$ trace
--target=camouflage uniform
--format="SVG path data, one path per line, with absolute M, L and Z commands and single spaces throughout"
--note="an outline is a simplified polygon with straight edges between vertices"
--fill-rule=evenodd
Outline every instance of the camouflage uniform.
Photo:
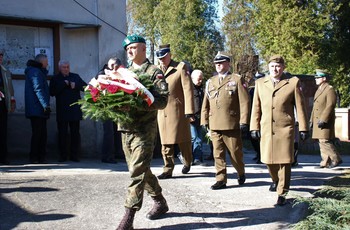
M 139 119 L 131 124 L 118 124 L 118 130 L 122 132 L 122 138 L 123 148 L 132 182 L 131 183 L 128 188 L 128 192 L 125 204 L 125 208 L 133 208 L 138 210 L 142 207 L 143 193 L 145 189 L 152 197 L 160 195 L 162 190 L 155 175 L 151 171 L 150 166 L 153 155 L 154 145 L 155 143 L 157 123 L 157 110 L 165 107 L 167 103 L 168 92 L 166 83 L 162 71 L 148 61 L 150 60 L 146 60 L 140 69 L 134 69 L 131 65 L 129 69 L 138 75 L 146 73 L 150 75 L 155 87 L 151 92 L 155 99 L 153 103 L 149 108 L 146 104 L 142 110 L 138 110 L 136 114 Z

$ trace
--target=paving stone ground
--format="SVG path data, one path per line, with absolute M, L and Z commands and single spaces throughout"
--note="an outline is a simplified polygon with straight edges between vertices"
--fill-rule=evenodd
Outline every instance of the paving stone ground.
M 350 156 L 344 156 L 344 162 L 341 166 L 334 169 L 315 169 L 320 160 L 320 156 L 310 155 L 300 155 L 298 167 L 292 169 L 291 191 L 288 196 L 289 203 L 282 207 L 275 207 L 277 194 L 268 190 L 271 182 L 265 165 L 255 163 L 252 159 L 254 155 L 248 152 L 245 156 L 247 182 L 243 186 L 239 186 L 234 168 L 228 163 L 229 180 L 226 189 L 214 191 L 209 188 L 215 181 L 215 169 L 212 161 L 207 161 L 208 166 L 192 166 L 190 173 L 186 175 L 181 174 L 181 165 L 178 160 L 174 172 L 174 178 L 160 181 L 164 195 L 168 202 L 170 210 L 162 219 L 152 221 L 145 218 L 146 214 L 152 206 L 152 200 L 145 192 L 143 208 L 136 214 L 134 225 L 135 229 L 255 229 L 289 229 L 290 224 L 296 223 L 305 213 L 306 205 L 293 205 L 294 198 L 298 196 L 309 196 L 323 185 L 325 181 L 344 172 L 350 165 Z M 16 162 L 12 165 L 0 166 L 0 230 L 14 229 L 19 230 L 78 230 L 82 229 L 95 230 L 111 230 L 116 228 L 124 213 L 123 205 L 127 187 L 130 181 L 126 163 L 121 161 L 116 164 L 105 164 L 96 159 L 84 159 L 80 162 L 37 164 L 26 164 L 24 160 Z M 152 161 L 152 170 L 156 176 L 162 172 L 163 159 L 157 158 Z

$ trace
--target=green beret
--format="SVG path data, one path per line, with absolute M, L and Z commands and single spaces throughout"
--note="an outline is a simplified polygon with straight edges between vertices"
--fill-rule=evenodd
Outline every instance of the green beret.
M 280 55 L 272 55 L 270 58 L 268 63 L 274 62 L 277 63 L 283 64 L 285 63 L 284 58 Z
M 316 69 L 316 75 L 313 77 L 318 78 L 325 77 L 329 77 L 329 74 L 327 70 L 321 69 Z
M 138 35 L 134 34 L 132 35 L 128 35 L 124 40 L 122 46 L 123 44 L 123 46 L 125 50 L 127 46 L 133 43 L 146 43 L 145 39 L 142 37 Z

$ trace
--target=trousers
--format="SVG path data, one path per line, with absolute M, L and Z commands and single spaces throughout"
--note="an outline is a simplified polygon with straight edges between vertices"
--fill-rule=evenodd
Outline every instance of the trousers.
M 157 196 L 161 194 L 162 190 L 156 177 L 152 172 L 150 168 L 151 162 L 153 156 L 153 152 L 155 140 L 155 133 L 127 132 L 122 132 L 122 140 L 124 153 L 131 179 L 131 183 L 128 187 L 127 198 L 126 196 L 125 207 L 128 208 L 134 208 L 137 210 L 141 209 L 142 206 L 144 190 L 146 190 L 150 196 Z

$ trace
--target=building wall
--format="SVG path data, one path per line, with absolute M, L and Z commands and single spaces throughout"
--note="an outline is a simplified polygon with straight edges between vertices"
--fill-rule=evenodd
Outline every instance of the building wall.
M 58 39 L 59 47 L 57 60 L 69 60 L 71 65 L 71 71 L 77 73 L 88 83 L 96 74 L 111 56 L 118 55 L 125 63 L 125 52 L 121 44 L 127 32 L 126 17 L 126 0 L 79 0 L 75 1 L 69 0 L 54 1 L 40 0 L 2 0 L 0 9 L 0 33 L 7 25 L 1 19 L 12 20 L 11 24 L 15 29 L 16 21 L 29 22 L 53 23 L 58 25 Z M 13 81 L 17 106 L 15 113 L 9 115 L 8 133 L 9 137 L 9 155 L 24 154 L 29 154 L 31 130 L 29 120 L 24 117 L 24 74 L 22 78 L 18 77 Z M 101 122 L 96 122 L 89 120 L 82 120 L 81 125 L 82 147 L 82 157 L 95 157 L 101 155 L 101 149 L 103 132 Z M 48 155 L 53 158 L 58 157 L 57 136 L 55 105 L 55 98 L 51 97 L 51 104 L 53 112 L 48 122 Z M 49 47 L 51 53 L 56 51 L 48 43 L 56 37 L 52 38 L 51 30 L 46 28 L 33 28 L 39 32 L 33 32 L 36 44 L 23 47 L 29 48 L 29 53 L 23 60 L 34 58 L 33 48 L 39 46 Z M 4 60 L 4 65 L 14 63 L 22 53 L 11 53 L 6 44 L 0 42 L 0 48 L 7 48 Z M 13 35 L 15 40 L 25 36 L 24 29 Z M 23 69 L 16 72 L 14 67 L 11 71 L 15 71 L 17 76 L 22 74 L 25 65 Z M 57 63 L 52 63 L 50 67 L 53 75 L 53 70 Z M 22 61 L 21 67 L 27 61 Z M 44 45 L 43 41 L 47 41 Z

